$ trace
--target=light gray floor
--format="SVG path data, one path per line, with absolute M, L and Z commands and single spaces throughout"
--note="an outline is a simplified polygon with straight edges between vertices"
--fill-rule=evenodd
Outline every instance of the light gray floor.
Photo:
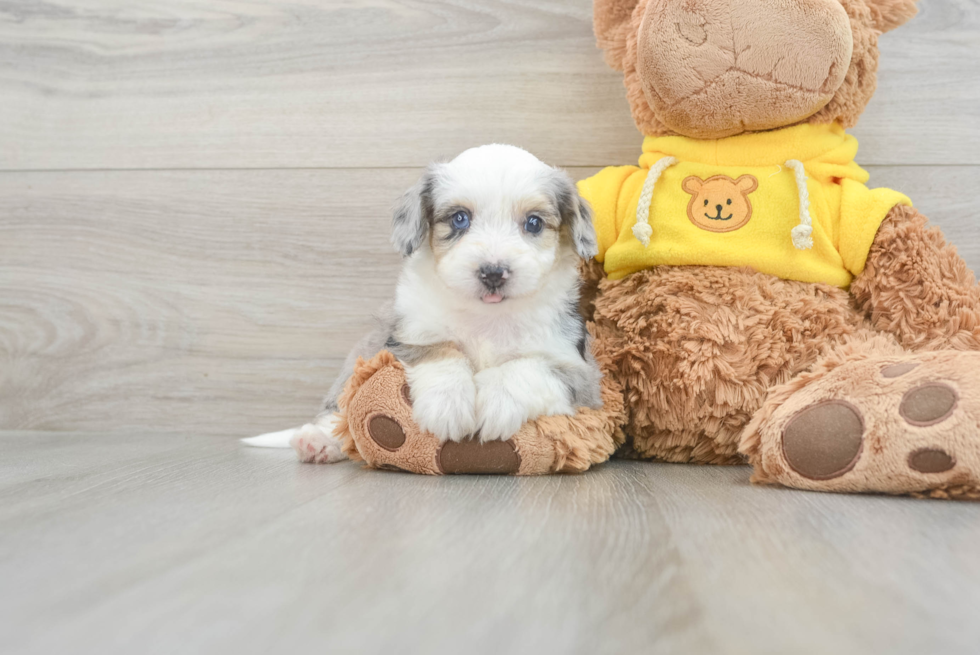
M 976 653 L 980 637 L 980 504 L 829 495 L 751 487 L 747 469 L 615 462 L 584 475 L 525 479 L 493 477 L 432 478 L 366 470 L 351 462 L 328 467 L 297 465 L 289 452 L 243 449 L 230 438 L 141 434 L 104 434 L 0 433 L 0 642 L 4 653 L 661 653 Z

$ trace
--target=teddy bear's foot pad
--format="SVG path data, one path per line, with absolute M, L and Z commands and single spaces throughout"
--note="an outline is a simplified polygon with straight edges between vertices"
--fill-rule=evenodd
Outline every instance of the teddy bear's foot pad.
M 769 408 L 769 416 L 756 429 L 756 446 L 747 453 L 756 467 L 754 481 L 812 490 L 906 494 L 944 498 L 980 498 L 980 353 L 940 352 L 880 357 L 856 358 L 810 380 L 786 397 L 776 397 L 779 407 Z
M 851 404 L 842 400 L 827 400 L 810 406 L 792 417 L 783 432 L 783 453 L 790 467 L 802 476 L 815 480 L 823 480 L 837 477 L 847 472 L 856 464 L 862 448 L 864 425 L 861 413 Z
M 378 415 L 370 418 L 367 424 L 367 433 L 375 443 L 386 450 L 395 451 L 405 444 L 407 438 L 404 430 L 396 420 L 390 417 L 382 415 Z
M 439 452 L 439 467 L 444 474 L 499 474 L 510 475 L 518 473 L 520 469 L 521 459 L 512 441 L 498 441 L 482 442 L 472 439 L 459 442 L 445 442 Z

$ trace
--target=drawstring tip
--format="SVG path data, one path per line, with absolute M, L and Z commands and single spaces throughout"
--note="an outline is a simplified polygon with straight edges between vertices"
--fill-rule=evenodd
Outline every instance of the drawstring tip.
M 653 231 L 651 226 L 647 223 L 637 223 L 632 230 L 636 239 L 642 243 L 644 247 L 649 247 L 651 237 Z
M 795 247 L 799 250 L 807 250 L 813 248 L 812 229 L 812 218 L 810 212 L 810 202 L 806 174 L 804 164 L 798 160 L 788 160 L 785 165 L 793 170 L 799 198 L 800 224 L 792 229 L 792 240 Z
M 813 248 L 812 227 L 808 225 L 799 225 L 792 229 L 792 238 L 794 246 L 799 250 L 807 250 Z

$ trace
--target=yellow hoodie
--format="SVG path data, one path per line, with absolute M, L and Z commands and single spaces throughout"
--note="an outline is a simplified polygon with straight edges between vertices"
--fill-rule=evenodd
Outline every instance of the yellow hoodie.
M 844 288 L 864 269 L 866 259 L 879 225 L 894 206 L 912 204 L 906 196 L 890 189 L 867 189 L 868 174 L 853 161 L 859 144 L 838 125 L 804 125 L 767 132 L 741 135 L 718 140 L 697 140 L 684 137 L 646 137 L 638 166 L 610 167 L 579 183 L 580 193 L 592 204 L 599 247 L 598 259 L 611 279 L 620 279 L 635 271 L 659 265 L 747 266 L 784 279 L 826 283 Z

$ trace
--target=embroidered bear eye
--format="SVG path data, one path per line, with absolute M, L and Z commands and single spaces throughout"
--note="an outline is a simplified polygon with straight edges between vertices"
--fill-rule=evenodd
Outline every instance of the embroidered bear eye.
M 456 212 L 452 217 L 452 225 L 454 229 L 462 231 L 468 228 L 470 224 L 470 219 L 468 213 L 462 210 Z
M 727 200 L 727 205 L 731 205 L 732 204 L 732 200 L 730 199 Z
M 707 199 L 705 199 L 704 204 L 704 206 L 708 206 L 709 202 L 709 200 Z

